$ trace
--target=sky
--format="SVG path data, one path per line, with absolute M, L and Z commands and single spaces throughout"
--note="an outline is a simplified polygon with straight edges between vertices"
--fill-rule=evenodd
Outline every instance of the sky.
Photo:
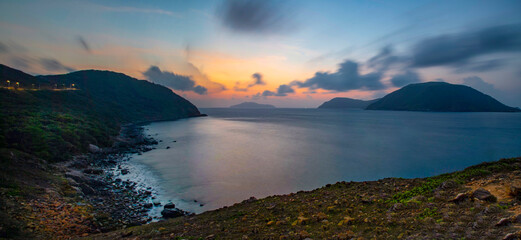
M 347 97 L 367 100 L 381 97 L 408 84 L 432 81 L 442 81 L 471 86 L 511 106 L 521 107 L 521 0 L 401 1 L 367 0 L 363 1 L 267 0 L 263 1 L 239 0 L 185 1 L 166 0 L 148 1 L 126 0 L 105 1 L 99 0 L 1 0 L 0 5 L 0 63 L 36 75 L 59 74 L 88 69 L 111 70 L 167 86 L 199 107 L 225 107 L 246 101 L 272 104 L 278 107 L 314 108 L 333 97 Z

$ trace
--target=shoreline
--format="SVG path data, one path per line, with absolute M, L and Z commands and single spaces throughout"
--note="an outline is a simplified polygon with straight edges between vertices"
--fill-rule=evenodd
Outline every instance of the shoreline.
M 144 127 L 148 122 L 123 125 L 112 147 L 101 149 L 94 145 L 90 146 L 91 153 L 77 156 L 65 163 L 61 164 L 65 173 L 64 175 L 69 183 L 94 209 L 95 222 L 99 227 L 99 232 L 103 232 L 160 221 L 172 217 L 186 216 L 192 214 L 177 208 L 172 203 L 156 201 L 157 193 L 149 186 L 141 187 L 136 181 L 128 180 L 122 180 L 122 176 L 129 174 L 129 169 L 122 167 L 123 163 L 130 160 L 132 154 L 140 154 L 154 149 L 158 142 L 151 137 L 145 136 Z M 163 217 L 151 215 L 151 209 L 160 208 L 167 211 Z
M 252 198 L 232 205 L 192 216 L 182 217 L 91 236 L 87 239 L 281 239 L 481 239 L 519 239 L 521 232 L 521 185 L 521 157 L 472 165 L 463 170 L 430 177 L 410 179 L 388 178 L 372 181 L 350 182 L 339 182 L 308 191 L 269 196 L 261 199 Z

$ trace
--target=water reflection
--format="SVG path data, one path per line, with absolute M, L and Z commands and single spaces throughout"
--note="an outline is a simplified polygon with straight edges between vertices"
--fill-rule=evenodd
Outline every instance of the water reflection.
M 160 183 L 169 199 L 179 199 L 178 206 L 191 211 L 200 212 L 235 203 L 253 196 L 260 197 L 312 189 L 330 183 L 346 180 L 373 180 L 385 177 L 420 177 L 456 170 L 472 164 L 507 157 L 521 155 L 521 114 L 479 113 L 460 114 L 365 111 L 324 111 L 313 109 L 240 110 L 218 109 L 206 109 L 212 117 L 190 119 L 172 122 L 153 123 L 147 127 L 149 133 L 162 140 L 157 149 L 135 157 L 134 161 L 144 163 L 159 173 Z

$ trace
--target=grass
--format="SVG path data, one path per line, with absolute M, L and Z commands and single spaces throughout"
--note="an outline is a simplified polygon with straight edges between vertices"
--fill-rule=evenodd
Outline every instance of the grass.
M 393 195 L 390 202 L 395 203 L 406 203 L 410 201 L 410 199 L 416 196 L 422 196 L 431 197 L 433 190 L 439 187 L 443 183 L 448 181 L 452 181 L 457 184 L 461 184 L 467 181 L 472 178 L 479 177 L 487 176 L 495 172 L 507 170 L 511 170 L 512 166 L 511 164 L 512 160 L 505 159 L 498 162 L 490 163 L 484 163 L 474 166 L 468 168 L 462 171 L 447 174 L 443 174 L 438 176 L 426 178 L 423 183 L 418 186 L 406 191 L 397 193 Z
M 389 178 L 376 181 L 360 182 L 341 182 L 310 191 L 302 191 L 292 194 L 272 196 L 254 201 L 238 203 L 232 206 L 207 212 L 191 217 L 178 218 L 156 223 L 132 227 L 127 229 L 89 237 L 88 239 L 113 239 L 132 232 L 131 238 L 142 239 L 204 239 L 214 237 L 218 239 L 303 239 L 308 237 L 314 239 L 405 239 L 459 239 L 463 237 L 470 239 L 500 239 L 514 229 L 508 227 L 500 228 L 494 227 L 498 220 L 509 215 L 508 210 L 514 204 L 502 205 L 494 203 L 469 200 L 458 204 L 448 201 L 459 193 L 468 191 L 464 185 L 471 181 L 489 178 L 510 182 L 509 178 L 519 173 L 513 171 L 521 169 L 521 158 L 513 158 L 491 163 L 484 163 L 458 172 L 422 179 L 407 179 Z M 460 184 L 434 191 L 443 181 L 453 181 Z M 403 204 L 395 204 L 401 197 Z M 478 219 L 479 224 L 469 229 Z

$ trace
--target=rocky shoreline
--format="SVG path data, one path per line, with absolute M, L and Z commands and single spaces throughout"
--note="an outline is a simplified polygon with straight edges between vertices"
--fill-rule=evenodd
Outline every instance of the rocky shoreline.
M 425 178 L 410 179 L 396 178 L 388 178 L 375 181 L 353 182 L 337 182 L 314 190 L 267 197 L 262 199 L 251 199 L 226 207 L 192 216 L 183 217 L 90 236 L 86 239 L 255 239 L 423 239 L 497 239 L 510 240 L 521 239 L 521 158 L 513 158 L 472 166 L 461 171 Z
M 128 161 L 132 154 L 140 154 L 154 149 L 158 142 L 152 138 L 144 136 L 144 128 L 140 125 L 124 125 L 112 147 L 101 149 L 94 145 L 89 145 L 90 153 L 84 155 L 76 156 L 70 161 L 62 164 L 62 169 L 68 182 L 80 194 L 84 201 L 93 207 L 94 222 L 97 228 L 95 232 L 105 232 L 117 229 L 140 225 L 167 218 L 189 215 L 190 213 L 177 209 L 173 203 L 163 203 L 159 202 L 150 187 L 143 188 L 138 186 L 136 182 L 129 180 L 122 180 L 121 176 L 129 174 L 129 169 L 122 167 L 122 163 Z M 163 217 L 149 215 L 151 208 L 163 208 L 161 213 Z

